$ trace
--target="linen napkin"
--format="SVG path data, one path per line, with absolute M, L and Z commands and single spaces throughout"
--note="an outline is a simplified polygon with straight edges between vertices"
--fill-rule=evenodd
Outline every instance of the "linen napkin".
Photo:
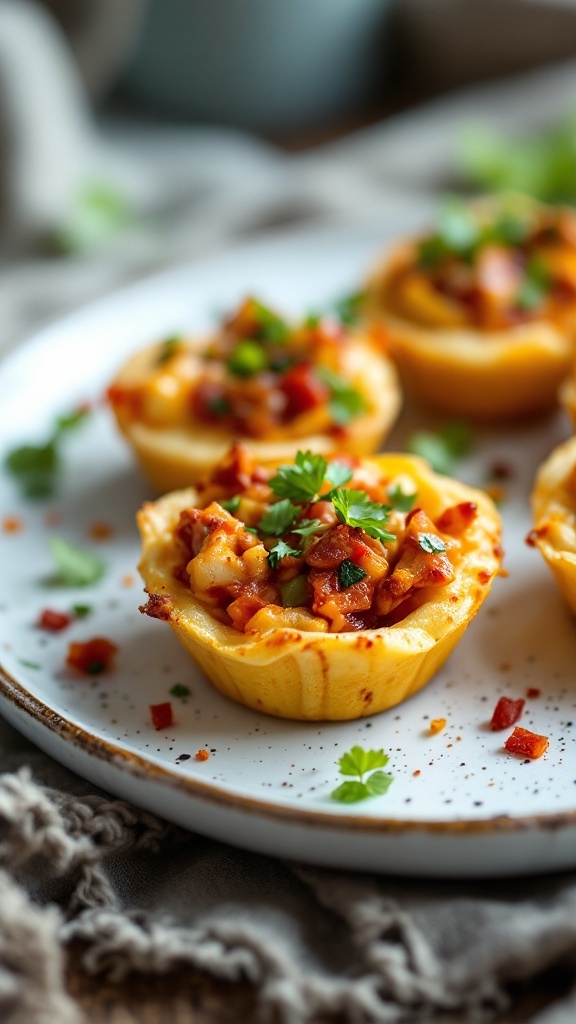
M 461 1022 L 514 1011 L 510 983 L 533 984 L 550 966 L 564 969 L 563 996 L 533 1018 L 532 1024 L 569 1024 L 576 1015 L 576 989 L 569 991 L 576 960 L 576 875 L 486 882 L 424 882 L 309 868 L 250 853 L 189 833 L 97 790 L 41 753 L 6 724 L 0 723 L 0 1020 L 8 1024 L 79 1024 L 84 1015 L 64 988 L 64 963 L 70 943 L 81 939 L 85 971 L 122 977 L 127 971 L 162 972 L 187 964 L 225 980 L 248 979 L 257 991 L 259 1005 L 289 1024 L 333 1014 L 348 1022 L 414 1022 L 445 1011 Z M 576 83 L 576 64 L 569 63 L 510 82 L 472 90 L 300 157 L 290 157 L 235 132 L 91 123 L 77 74 L 52 23 L 32 6 L 5 0 L 0 12 L 0 117 L 5 148 L 1 194 L 12 212 L 0 272 L 0 347 L 16 344 L 39 324 L 144 272 L 207 253 L 264 227 L 296 219 L 349 218 L 407 208 L 423 193 L 434 194 L 452 175 L 451 145 L 457 125 L 474 114 L 506 129 L 536 125 L 564 111 Z M 87 174 L 106 179 L 130 198 L 135 218 L 104 250 L 59 260 L 32 254 L 31 241 L 65 215 L 72 197 Z M 40 160 L 45 149 L 31 122 L 42 113 L 43 77 L 56 115 L 67 121 L 50 144 L 51 169 L 40 204 L 18 178 L 14 168 L 30 170 L 28 159 Z M 12 133 L 14 112 L 32 104 L 29 138 Z M 36 97 L 23 97 L 22 67 L 37 67 Z M 65 184 L 58 180 L 58 165 L 72 153 Z

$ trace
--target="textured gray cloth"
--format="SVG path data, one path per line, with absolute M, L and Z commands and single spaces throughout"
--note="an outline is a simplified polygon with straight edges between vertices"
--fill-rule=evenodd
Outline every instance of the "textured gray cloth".
M 286 864 L 186 833 L 107 795 L 69 773 L 0 722 L 0 866 L 0 1021 L 4 1024 L 79 1024 L 83 1015 L 64 990 L 63 971 L 67 944 L 81 938 L 85 970 L 122 977 L 127 971 L 162 972 L 187 963 L 225 980 L 250 979 L 263 1009 L 275 1009 L 288 1024 L 333 1012 L 348 1022 L 418 1021 L 437 1011 L 452 1011 L 459 1022 L 476 1020 L 506 1008 L 508 982 L 528 982 L 553 964 L 573 971 L 576 960 L 576 876 L 453 884 L 347 874 Z M 485 114 L 500 127 L 535 124 L 563 111 L 576 83 L 576 65 L 566 64 L 519 82 L 474 90 L 305 156 L 290 158 L 236 133 L 91 125 L 76 73 L 53 26 L 29 4 L 5 0 L 0 7 L 0 135 L 4 141 L 0 202 L 10 213 L 10 233 L 3 234 L 6 258 L 0 269 L 0 346 L 15 344 L 40 323 L 151 268 L 200 256 L 265 225 L 303 217 L 357 216 L 370 211 L 381 213 L 435 188 L 451 176 L 450 142 L 455 126 L 472 113 Z M 129 195 L 141 219 L 103 253 L 62 261 L 33 257 L 25 247 L 35 232 L 57 220 L 86 171 L 111 179 Z M 576 991 L 534 1019 L 533 1024 L 567 1024 L 576 1018 Z M 34 127 L 45 97 L 59 131 L 46 142 Z M 30 152 L 46 172 L 40 195 L 29 172 Z M 22 68 L 38 70 L 33 97 L 27 92 Z M 57 171 L 68 160 L 65 181 Z

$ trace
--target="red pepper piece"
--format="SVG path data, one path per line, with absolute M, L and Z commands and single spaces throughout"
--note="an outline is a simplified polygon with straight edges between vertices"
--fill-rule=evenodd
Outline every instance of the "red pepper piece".
M 66 664 L 86 675 L 97 675 L 108 670 L 112 664 L 113 657 L 119 648 L 106 638 L 97 637 L 83 643 L 74 642 L 69 645 Z
M 155 729 L 159 730 L 170 727 L 173 723 L 173 714 L 171 702 L 165 702 L 154 705 L 150 705 L 150 709 L 152 723 Z
M 41 613 L 36 626 L 41 629 L 53 632 L 57 632 L 62 630 L 68 626 L 72 620 L 72 616 L 68 614 L 50 609 L 44 609 Z
M 525 703 L 524 699 L 514 699 L 503 696 L 498 700 L 490 722 L 490 730 L 497 731 L 508 728 L 516 722 L 520 717 Z
M 510 752 L 527 758 L 536 759 L 542 756 L 547 750 L 549 745 L 549 741 L 547 737 L 531 732 L 520 727 L 516 727 L 511 735 L 506 741 L 504 745 L 506 750 Z
M 327 401 L 330 393 L 326 385 L 315 376 L 309 364 L 299 364 L 285 374 L 279 386 L 287 398 L 288 406 L 287 411 L 289 416 L 295 416 L 306 411 L 313 409 Z

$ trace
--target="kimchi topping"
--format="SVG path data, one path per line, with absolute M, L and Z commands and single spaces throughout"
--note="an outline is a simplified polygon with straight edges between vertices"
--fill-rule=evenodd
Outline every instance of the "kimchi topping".
M 376 464 L 359 466 L 354 457 L 342 456 L 328 463 L 322 456 L 299 452 L 293 464 L 265 471 L 241 445 L 235 445 L 225 460 L 199 488 L 201 507 L 184 509 L 174 530 L 177 556 L 173 573 L 223 623 L 248 633 L 284 626 L 305 630 L 335 632 L 371 629 L 394 624 L 425 601 L 430 594 L 452 582 L 464 534 L 476 515 L 476 507 L 470 503 L 442 510 L 439 520 L 450 528 L 442 530 L 418 503 L 408 512 L 390 506 L 389 494 L 412 481 L 386 479 Z M 159 615 L 153 605 L 140 609 L 150 614 Z
M 505 205 L 489 214 L 480 207 L 474 208 L 458 201 L 451 201 L 444 206 L 434 233 L 424 238 L 394 271 L 388 285 L 388 302 L 398 313 L 423 326 L 442 328 L 473 326 L 486 331 L 498 331 L 520 323 L 545 318 L 561 323 L 569 315 L 576 299 L 576 214 L 566 209 L 544 209 L 523 201 Z
M 107 396 L 116 408 L 124 407 L 131 416 L 152 426 L 183 426 L 195 423 L 224 428 L 230 433 L 269 440 L 275 437 L 306 435 L 328 432 L 338 436 L 346 432 L 350 423 L 369 410 L 358 371 L 353 369 L 350 355 L 358 340 L 350 327 L 334 316 L 310 317 L 299 324 L 291 325 L 255 298 L 247 298 L 233 315 L 224 321 L 201 351 L 179 338 L 169 338 L 154 350 L 146 381 L 112 385 Z

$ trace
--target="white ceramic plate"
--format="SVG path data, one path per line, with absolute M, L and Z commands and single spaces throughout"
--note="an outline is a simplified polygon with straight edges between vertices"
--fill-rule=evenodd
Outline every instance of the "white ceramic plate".
M 576 700 L 576 628 L 537 552 L 523 543 L 530 525 L 527 500 L 535 467 L 569 429 L 561 416 L 508 432 L 477 432 L 473 455 L 461 468 L 467 481 L 484 483 L 495 460 L 509 464 L 514 473 L 503 508 L 509 578 L 500 580 L 443 671 L 417 696 L 393 711 L 348 724 L 306 724 L 275 720 L 242 708 L 220 696 L 198 672 L 166 626 L 138 614 L 143 592 L 135 569 L 139 548 L 133 515 L 148 491 L 103 406 L 69 439 L 57 501 L 22 502 L 10 477 L 0 479 L 0 516 L 21 519 L 20 532 L 0 531 L 0 709 L 8 720 L 52 756 L 100 786 L 197 831 L 256 850 L 334 866 L 440 876 L 511 874 L 576 866 Z M 151 280 L 107 299 L 43 332 L 4 363 L 0 373 L 3 414 L 0 426 L 0 450 L 47 435 L 55 415 L 102 394 L 120 362 L 136 347 L 186 327 L 197 331 L 250 290 L 290 313 L 303 311 L 354 288 L 382 242 L 382 230 L 357 228 L 284 235 Z M 336 759 L 354 744 L 386 749 L 394 781 L 387 794 L 356 805 L 340 805 L 329 798 L 339 780 Z M 542 694 L 527 700 L 521 725 L 550 737 L 550 751 L 539 761 L 524 762 L 502 750 L 506 733 L 492 733 L 486 726 L 499 695 L 524 696 L 530 686 Z M 52 586 L 48 538 L 54 533 L 99 550 L 109 564 L 106 578 L 86 591 Z M 63 667 L 69 641 L 109 636 L 120 648 L 114 672 L 85 681 Z M 58 635 L 45 633 L 34 625 L 45 607 L 67 611 L 73 603 L 90 603 L 93 612 Z M 152 729 L 148 707 L 172 699 L 176 724 L 165 733 Z M 416 423 L 405 418 L 388 447 L 401 446 Z M 111 536 L 97 544 L 88 537 L 93 524 L 109 524 Z M 448 722 L 443 732 L 431 736 L 428 722 L 443 716 Z M 177 699 L 168 693 L 176 683 L 190 687 L 190 697 Z M 193 757 L 200 747 L 210 751 L 210 759 L 200 764 Z

